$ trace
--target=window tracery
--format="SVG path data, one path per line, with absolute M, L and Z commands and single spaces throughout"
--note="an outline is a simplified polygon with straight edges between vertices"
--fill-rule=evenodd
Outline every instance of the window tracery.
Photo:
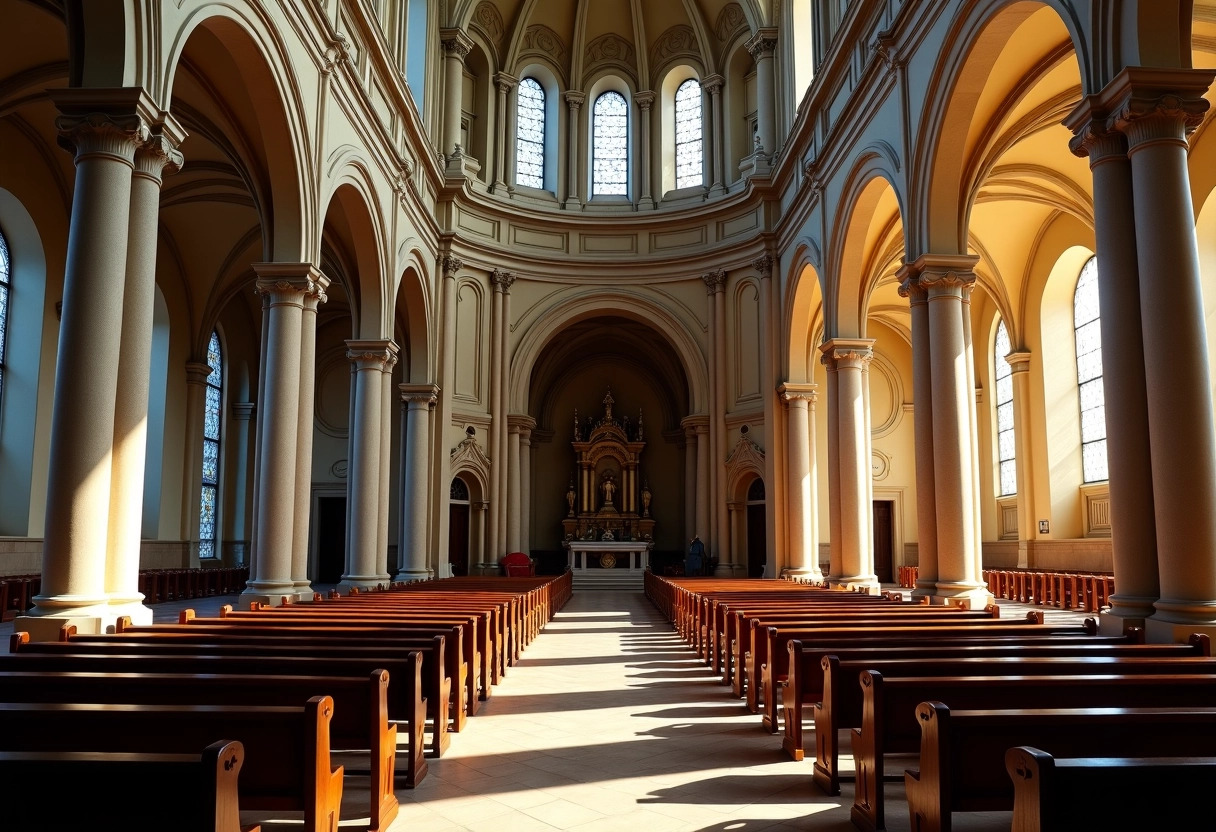
M 217 331 L 213 331 L 208 345 L 207 362 L 210 369 L 205 388 L 203 455 L 199 531 L 199 558 L 217 558 L 217 520 L 219 460 L 223 390 L 222 348 Z
M 614 89 L 600 95 L 595 102 L 593 112 L 593 160 L 592 195 L 627 195 L 628 117 L 628 107 L 624 96 Z
M 700 82 L 695 79 L 688 79 L 678 87 L 675 97 L 675 114 L 676 188 L 683 188 L 703 185 L 704 149 L 702 107 L 702 91 Z
M 1102 352 L 1096 257 L 1091 257 L 1084 266 L 1078 279 L 1074 297 L 1074 320 L 1078 390 L 1080 404 L 1083 478 L 1086 483 L 1108 480 L 1104 391 L 1102 373 Z
M 526 77 L 519 83 L 517 95 L 517 115 L 516 180 L 519 185 L 540 189 L 545 187 L 545 91 L 536 78 Z
M 1009 496 L 1017 493 L 1016 456 L 1016 443 L 1013 396 L 1012 368 L 1005 357 L 1012 351 L 1007 329 L 1002 321 L 998 321 L 994 348 L 994 371 L 996 396 L 997 436 L 999 475 L 998 496 Z
M 3 396 L 8 322 L 7 318 L 9 306 L 10 282 L 10 256 L 7 241 L 0 230 L 0 400 Z

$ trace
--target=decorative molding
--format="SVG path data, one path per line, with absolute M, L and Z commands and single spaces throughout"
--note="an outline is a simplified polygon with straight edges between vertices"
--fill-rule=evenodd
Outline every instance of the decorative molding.
M 725 6 L 719 14 L 714 27 L 715 34 L 719 42 L 725 43 L 734 37 L 740 29 L 744 29 L 748 26 L 746 16 L 742 8 L 738 3 L 732 2 Z
M 885 480 L 889 474 L 891 469 L 891 457 L 883 451 L 876 449 L 872 449 L 871 472 L 872 479 L 876 482 Z
M 546 55 L 553 59 L 559 66 L 564 67 L 568 59 L 568 50 L 561 38 L 554 30 L 542 24 L 533 24 L 526 30 L 523 40 L 523 52 L 538 52 Z
M 723 269 L 716 270 L 703 273 L 701 277 L 707 288 L 707 293 L 711 295 L 715 293 L 724 291 L 725 286 L 727 279 L 727 272 Z
M 467 433 L 466 438 L 450 451 L 450 475 L 454 477 L 462 473 L 471 473 L 478 477 L 483 488 L 487 487 L 490 481 L 490 475 L 492 463 L 478 442 L 475 433 Z
M 755 62 L 759 61 L 766 53 L 770 58 L 777 47 L 777 30 L 773 28 L 764 28 L 757 31 L 753 37 L 746 42 L 745 47 Z
M 435 384 L 413 384 L 403 383 L 398 386 L 399 396 L 403 404 L 407 405 L 414 402 L 425 402 L 429 408 L 434 408 L 437 403 L 440 390 L 439 386 Z
M 464 264 L 462 260 L 449 254 L 445 254 L 440 258 L 439 263 L 444 277 L 453 276 L 459 271 L 464 268 Z
M 727 457 L 725 462 L 728 490 L 733 490 L 744 476 L 750 473 L 763 479 L 765 468 L 765 454 L 763 449 L 751 439 L 748 434 L 741 431 L 739 438 Z
M 454 56 L 463 62 L 465 58 L 473 48 L 474 43 L 465 32 L 457 28 L 441 28 L 439 32 L 442 48 L 445 56 Z
M 619 35 L 609 32 L 594 39 L 587 46 L 585 52 L 585 60 L 588 70 L 605 63 L 614 63 L 632 70 L 636 68 L 634 48 L 631 44 Z
M 336 479 L 346 479 L 348 475 L 348 459 L 341 459 L 334 462 L 330 467 L 330 472 Z
M 669 28 L 660 35 L 651 47 L 650 58 L 650 65 L 652 69 L 662 66 L 668 59 L 678 56 L 686 56 L 694 58 L 700 58 L 699 47 L 695 33 L 691 27 L 685 24 L 678 24 Z
M 484 32 L 495 47 L 501 46 L 505 28 L 502 17 L 497 7 L 489 0 L 479 3 L 474 11 L 472 23 Z
M 514 273 L 500 269 L 494 269 L 490 275 L 490 280 L 494 287 L 495 291 L 500 291 L 504 293 L 509 293 L 511 287 L 517 278 Z

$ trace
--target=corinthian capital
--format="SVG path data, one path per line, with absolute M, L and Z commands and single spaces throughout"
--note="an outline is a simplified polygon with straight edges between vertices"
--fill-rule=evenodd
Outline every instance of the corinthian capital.
M 761 279 L 771 278 L 773 266 L 776 262 L 772 256 L 768 254 L 764 254 L 752 261 L 753 268 L 757 271 Z
M 150 136 L 137 150 L 135 156 L 135 172 L 158 180 L 166 173 L 174 173 L 181 169 L 185 159 L 178 148 L 186 136 L 185 131 L 171 115 L 166 113 L 161 115 L 161 120 L 151 128 Z
M 564 99 L 571 110 L 577 112 L 585 102 L 586 96 L 584 92 L 573 90 L 569 90 L 564 93 Z
M 472 49 L 473 41 L 460 28 L 444 28 L 439 31 L 442 47 L 445 54 L 463 61 Z
M 382 370 L 391 368 L 396 362 L 399 349 L 393 340 L 347 340 L 347 359 L 356 364 L 357 369 Z
M 59 144 L 79 158 L 96 155 L 109 156 L 133 165 L 136 149 L 147 141 L 151 133 L 151 125 L 159 119 L 160 111 L 141 88 L 102 89 L 86 88 L 68 88 L 51 91 L 50 97 L 62 114 L 55 121 Z
M 463 269 L 464 265 L 463 261 L 454 256 L 448 254 L 441 257 L 440 261 L 440 265 L 444 276 L 451 276 Z
M 771 57 L 773 52 L 777 48 L 777 28 L 761 28 L 744 46 L 756 61 L 766 57 Z
M 1178 69 L 1143 67 L 1127 67 L 1098 93 L 1086 96 L 1063 123 L 1075 133 L 1069 148 L 1079 155 L 1087 152 L 1094 161 L 1093 148 L 1107 150 L 1098 143 L 1107 133 L 1120 132 L 1126 134 L 1129 149 L 1148 141 L 1165 140 L 1184 142 L 1186 135 L 1201 123 L 1210 105 L 1204 97 L 1216 73 L 1208 69 Z
M 517 278 L 515 273 L 499 269 L 495 269 L 490 275 L 490 279 L 496 290 L 507 294 Z
M 331 281 L 313 265 L 309 263 L 256 263 L 251 266 L 257 276 L 255 289 L 258 293 L 266 296 L 270 302 L 295 302 L 314 301 L 319 304 L 327 301 L 326 291 Z
M 432 384 L 415 384 L 403 383 L 398 386 L 400 400 L 407 405 L 414 403 L 432 408 L 437 404 L 440 389 L 438 385 Z
M 649 110 L 652 106 L 655 100 L 656 96 L 653 91 L 641 91 L 634 94 L 633 99 L 640 109 L 645 110 Z
M 945 255 L 925 254 L 900 269 L 901 283 L 900 294 L 906 297 L 914 296 L 917 291 L 962 289 L 967 291 L 974 285 L 976 278 L 974 269 L 979 260 L 977 255 Z
M 707 272 L 701 275 L 701 278 L 706 285 L 708 294 L 724 291 L 727 275 L 726 271 L 722 269 Z
M 872 360 L 874 339 L 835 338 L 826 341 L 819 347 L 824 357 L 830 357 L 833 364 L 838 368 L 843 364 L 863 367 Z M 825 360 L 824 365 L 829 363 Z

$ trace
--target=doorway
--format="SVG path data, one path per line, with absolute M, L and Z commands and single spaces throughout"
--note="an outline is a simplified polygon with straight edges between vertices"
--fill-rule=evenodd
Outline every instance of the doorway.
M 767 557 L 767 543 L 765 490 L 763 480 L 757 477 L 749 487 L 747 494 L 746 516 L 747 538 L 748 576 L 752 578 L 761 578 L 765 576 Z
M 873 547 L 875 575 L 880 583 L 893 583 L 892 570 L 894 530 L 894 502 L 889 500 L 874 500 L 873 505 Z
M 317 542 L 317 570 L 315 581 L 321 584 L 335 584 L 341 581 L 346 562 L 346 509 L 347 499 L 345 495 L 336 496 L 317 496 L 316 538 Z
M 469 574 L 469 562 L 470 493 L 467 483 L 458 475 L 452 481 L 450 489 L 448 561 L 452 576 L 464 576 Z

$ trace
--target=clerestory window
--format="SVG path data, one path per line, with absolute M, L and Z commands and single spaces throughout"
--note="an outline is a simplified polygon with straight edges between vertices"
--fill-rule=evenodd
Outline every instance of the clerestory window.
M 223 391 L 223 372 L 222 349 L 218 332 L 213 331 L 208 345 L 207 362 L 211 370 L 206 380 L 204 420 L 203 455 L 199 531 L 199 558 L 218 558 L 218 499 Z
M 545 118 L 546 102 L 544 89 L 535 78 L 527 77 L 519 83 L 517 97 L 516 183 L 525 186 L 540 189 L 545 187 Z
M 1000 320 L 997 328 L 994 349 L 994 369 L 996 398 L 998 462 L 999 466 L 999 496 L 1015 495 L 1017 490 L 1015 421 L 1014 414 L 1012 369 L 1006 358 L 1012 349 L 1005 324 Z
M 1091 257 L 1083 267 L 1077 282 L 1074 298 L 1074 318 L 1078 391 L 1080 404 L 1083 478 L 1086 483 L 1108 480 L 1104 391 L 1102 373 L 1102 351 L 1098 289 L 1098 269 L 1095 257 Z
M 609 90 L 596 98 L 593 110 L 593 123 L 592 196 L 607 195 L 628 196 L 628 107 L 625 97 L 615 90 Z

